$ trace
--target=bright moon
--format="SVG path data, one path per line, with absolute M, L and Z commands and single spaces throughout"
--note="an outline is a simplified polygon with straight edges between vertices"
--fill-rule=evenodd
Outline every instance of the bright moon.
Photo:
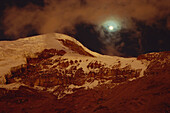
M 113 30 L 115 28 L 113 26 L 109 26 L 109 30 Z
M 108 20 L 103 23 L 102 24 L 103 27 L 107 30 L 109 31 L 107 32 L 112 32 L 110 33 L 115 32 L 121 29 L 121 25 L 119 21 L 113 20 Z

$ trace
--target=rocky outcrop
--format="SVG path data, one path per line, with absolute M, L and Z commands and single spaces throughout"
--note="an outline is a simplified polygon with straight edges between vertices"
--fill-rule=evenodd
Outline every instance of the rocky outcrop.
M 170 53 L 168 50 L 167 52 L 151 53 L 146 54 L 138 56 L 138 60 L 145 60 L 150 61 L 150 63 L 144 73 L 146 75 L 156 75 L 164 73 L 166 73 L 170 74 Z
M 83 49 L 83 48 L 72 41 L 65 39 L 66 40 L 62 39 L 57 39 L 63 43 L 63 45 L 67 47 L 73 51 L 80 54 L 81 55 L 89 56 L 94 57 L 94 56 Z
M 161 60 L 166 60 L 170 59 L 170 51 L 166 51 L 164 52 L 155 52 L 141 55 L 138 56 L 137 59 L 140 60 L 144 59 L 148 61 L 152 61 Z

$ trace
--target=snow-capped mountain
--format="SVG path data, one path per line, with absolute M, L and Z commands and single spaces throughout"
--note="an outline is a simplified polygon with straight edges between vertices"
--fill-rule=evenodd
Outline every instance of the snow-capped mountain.
M 13 41 L 1 41 L 0 44 L 0 90 L 1 88 L 4 95 L 7 89 L 11 91 L 18 90 L 19 92 L 22 87 L 32 88 L 27 90 L 45 91 L 52 94 L 56 96 L 57 98 L 62 100 L 62 98 L 69 94 L 75 95 L 80 90 L 87 90 L 87 91 L 98 88 L 113 88 L 122 84 L 126 84 L 132 81 L 135 81 L 141 78 L 152 75 L 158 75 L 165 72 L 169 74 L 170 70 L 170 61 L 169 63 L 170 56 L 170 52 L 151 53 L 149 54 L 141 55 L 137 58 L 125 58 L 121 57 L 113 56 L 102 55 L 91 51 L 85 47 L 79 42 L 73 38 L 62 34 L 52 33 L 54 34 L 48 34 L 25 38 Z
M 2 73 L 1 74 L 1 83 L 4 84 L 19 83 L 34 87 L 48 88 L 48 90 L 55 91 L 61 86 L 66 88 L 68 93 L 71 93 L 73 88 L 78 88 L 83 87 L 88 88 L 92 88 L 96 86 L 107 82 L 111 82 L 113 84 L 121 83 L 125 81 L 130 80 L 143 76 L 143 73 L 149 63 L 135 58 L 124 58 L 120 57 L 112 56 L 101 55 L 97 53 L 91 51 L 86 48 L 79 42 L 73 38 L 65 35 L 59 34 L 46 34 L 48 35 L 43 35 L 21 39 L 14 41 L 5 41 L 0 43 L 1 47 L 1 65 L 0 69 Z

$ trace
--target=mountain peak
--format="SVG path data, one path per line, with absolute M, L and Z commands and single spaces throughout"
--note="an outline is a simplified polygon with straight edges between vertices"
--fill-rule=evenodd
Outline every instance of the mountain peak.
M 45 50 L 46 49 L 56 49 L 56 51 L 64 51 L 66 56 L 84 55 L 87 56 L 94 57 L 95 55 L 99 55 L 96 53 L 91 51 L 85 47 L 79 42 L 73 38 L 65 35 L 64 34 L 52 33 L 50 34 L 48 34 L 30 37 L 20 39 L 13 41 L 1 41 L 0 44 L 0 67 L 1 72 L 0 75 L 1 82 L 0 83 L 4 83 L 5 81 L 4 77 L 1 77 L 5 74 L 9 73 L 11 68 L 14 67 L 21 65 L 26 63 L 26 58 L 29 57 L 36 57 L 37 55 L 37 53 L 39 53 Z
M 48 34 L 31 37 L 21 39 L 14 41 L 5 41 L 0 43 L 1 47 L 2 59 L 1 64 L 0 70 L 3 70 L 3 73 L 1 73 L 1 82 L 4 84 L 8 84 L 13 83 L 19 80 L 22 83 L 33 86 L 51 87 L 57 85 L 65 84 L 64 80 L 67 81 L 67 87 L 71 87 L 73 85 L 79 85 L 75 87 L 83 87 L 88 85 L 93 81 L 96 86 L 109 80 L 114 83 L 123 82 L 135 78 L 143 76 L 144 70 L 148 64 L 135 58 L 126 58 L 114 56 L 101 55 L 97 53 L 91 51 L 85 47 L 79 42 L 75 39 L 66 35 L 53 33 L 54 34 Z M 43 77 L 50 79 L 43 82 L 41 81 L 45 79 Z M 97 75 L 94 79 L 90 78 L 95 75 Z M 29 76 L 32 78 L 26 77 L 25 79 L 25 75 Z M 66 79 L 70 78 L 70 80 Z M 52 83 L 49 81 L 53 81 Z M 34 78 L 34 80 L 31 79 Z

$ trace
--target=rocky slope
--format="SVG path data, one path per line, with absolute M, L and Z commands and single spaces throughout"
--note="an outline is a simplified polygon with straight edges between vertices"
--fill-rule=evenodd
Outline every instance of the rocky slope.
M 0 104 L 3 108 L 0 112 L 13 112 L 13 109 L 19 112 L 42 112 L 47 110 L 47 112 L 88 112 L 86 111 L 95 112 L 142 112 L 146 112 L 160 112 L 159 110 L 169 111 L 169 87 L 170 61 L 169 63 L 170 56 L 170 52 L 151 53 L 139 56 L 138 58 L 125 58 L 113 56 L 107 56 L 96 53 L 89 50 L 73 38 L 60 34 L 48 34 L 34 37 L 31 37 L 14 41 L 0 42 L 0 50 L 1 54 L 0 67 L 1 86 L 0 93 Z M 158 110 L 154 110 L 154 106 L 158 106 L 159 104 L 163 106 L 158 108 Z M 50 104 L 49 108 L 44 107 Z M 8 107 L 4 105 L 8 103 Z M 29 108 L 30 104 L 33 108 Z M 36 106 L 31 104 L 36 103 Z

